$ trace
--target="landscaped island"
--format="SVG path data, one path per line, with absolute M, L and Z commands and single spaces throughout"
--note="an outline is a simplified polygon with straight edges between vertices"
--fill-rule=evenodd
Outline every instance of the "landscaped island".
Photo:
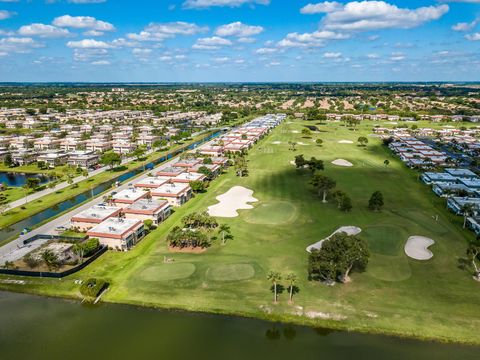
M 469 272 L 459 267 L 459 260 L 464 258 L 468 240 L 473 235 L 462 228 L 462 219 L 446 211 L 443 201 L 427 191 L 414 173 L 393 156 L 378 138 L 369 138 L 366 147 L 355 144 L 360 136 L 368 137 L 375 123 L 366 121 L 354 129 L 339 122 L 314 123 L 322 132 L 305 135 L 302 131 L 311 121 L 289 119 L 249 151 L 244 163 L 232 167 L 226 174 L 211 182 L 209 188 L 181 207 L 128 253 L 109 252 L 78 273 L 62 280 L 30 279 L 24 284 L 0 283 L 0 288 L 48 295 L 81 298 L 76 280 L 102 279 L 110 284 L 101 301 L 239 315 L 316 326 L 479 344 L 478 336 L 480 293 Z M 352 226 L 362 230 L 354 235 L 368 244 L 369 259 L 365 267 L 347 274 L 351 280 L 329 286 L 322 281 L 308 278 L 309 253 L 304 250 L 343 226 Z M 225 214 L 239 213 L 236 217 L 226 216 L 214 211 L 219 227 L 209 234 L 209 245 L 203 252 L 172 252 L 167 241 L 168 234 L 190 214 L 200 214 L 220 204 Z M 432 259 L 421 261 L 409 258 L 405 252 L 405 244 L 410 237 L 420 235 L 436 241 L 429 249 L 434 255 Z M 241 191 L 238 206 L 224 208 L 222 202 L 236 186 L 250 191 Z M 225 242 L 219 225 L 227 225 L 232 238 Z M 298 168 L 290 164 L 301 153 L 306 164 Z M 339 159 L 348 160 L 354 167 L 337 166 L 331 163 Z M 169 240 L 183 239 L 178 227 Z M 320 135 L 323 140 L 320 147 L 316 139 Z M 248 165 L 248 176 L 241 176 Z M 275 293 L 276 304 L 272 300 L 272 289 Z M 292 142 L 305 144 L 292 147 Z

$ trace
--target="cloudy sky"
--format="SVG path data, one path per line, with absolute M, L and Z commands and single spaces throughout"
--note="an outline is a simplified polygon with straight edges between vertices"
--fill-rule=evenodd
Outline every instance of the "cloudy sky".
M 295 0 L 0 0 L 0 81 L 78 81 L 101 82 L 109 81 L 152 82 L 193 81 L 449 81 L 480 81 L 480 0 L 440 0 L 332 1 L 322 2 Z

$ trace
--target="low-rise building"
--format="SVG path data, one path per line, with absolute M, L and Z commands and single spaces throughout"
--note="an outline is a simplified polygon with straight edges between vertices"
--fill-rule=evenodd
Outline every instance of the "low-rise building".
M 164 184 L 172 180 L 171 179 L 170 177 L 147 177 L 135 183 L 134 186 L 137 188 L 142 188 L 146 190 L 149 189 L 155 189 Z
M 123 251 L 127 251 L 137 243 L 144 235 L 144 225 L 142 220 L 122 218 L 109 218 L 87 231 L 87 235 L 91 238 L 98 238 L 100 243 L 101 244 L 109 247 L 109 248 Z
M 76 151 L 68 154 L 68 158 L 67 162 L 69 166 L 81 167 L 86 169 L 94 167 L 99 164 L 99 156 L 92 151 Z
M 134 203 L 134 202 L 147 197 L 148 193 L 144 191 L 135 189 L 136 188 L 130 188 L 121 191 L 116 194 L 112 196 L 112 201 L 117 207 L 124 208 Z
M 164 199 L 168 201 L 171 205 L 176 206 L 180 206 L 186 202 L 191 198 L 192 194 L 192 190 L 188 184 L 184 183 L 166 183 L 157 188 L 151 192 L 152 197 L 156 199 Z
M 171 213 L 172 205 L 166 200 L 152 200 L 142 199 L 137 201 L 131 205 L 123 209 L 123 214 L 124 212 L 126 218 L 138 219 L 143 221 L 148 220 L 152 220 L 154 224 L 159 224 L 165 220 Z
M 79 213 L 71 218 L 71 226 L 77 228 L 81 231 L 86 231 L 99 224 L 111 217 L 116 217 L 121 213 L 122 209 L 112 206 L 95 205 L 90 208 Z

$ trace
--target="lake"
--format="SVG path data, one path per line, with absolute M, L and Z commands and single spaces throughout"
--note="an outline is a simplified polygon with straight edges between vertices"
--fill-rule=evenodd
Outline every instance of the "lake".
M 187 359 L 202 360 L 227 359 L 231 360 L 260 359 L 291 360 L 308 359 L 353 359 L 357 360 L 398 359 L 479 359 L 480 347 L 475 347 L 410 340 L 376 335 L 369 335 L 270 323 L 264 321 L 232 317 L 181 312 L 162 311 L 123 305 L 85 305 L 72 301 L 4 292 L 0 292 L 0 346 L 2 359 L 136 359 Z
M 48 177 L 44 175 L 40 174 L 31 174 L 11 172 L 0 172 L 0 183 L 5 183 L 9 186 L 14 187 L 19 187 L 23 186 L 26 182 L 27 178 L 33 177 L 41 179 L 40 180 L 40 184 L 44 184 L 48 182 Z

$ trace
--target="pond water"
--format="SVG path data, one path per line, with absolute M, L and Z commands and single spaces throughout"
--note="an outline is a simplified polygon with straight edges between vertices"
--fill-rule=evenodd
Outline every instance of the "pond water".
M 146 170 L 150 170 L 157 165 L 169 160 L 187 150 L 191 150 L 195 148 L 199 145 L 212 139 L 220 135 L 222 132 L 215 132 L 194 143 L 174 151 L 164 156 L 141 167 L 134 169 L 95 187 L 90 190 L 68 199 L 21 221 L 4 228 L 0 229 L 0 242 L 13 238 L 21 233 L 24 228 L 32 228 L 45 221 L 57 215 L 94 197 L 111 188 L 117 182 L 122 183 L 139 174 Z
M 169 359 L 173 360 L 184 359 L 206 360 L 227 359 L 231 360 L 260 359 L 291 360 L 308 359 L 353 359 L 357 360 L 398 359 L 479 359 L 480 348 L 450 344 L 441 344 L 374 335 L 368 335 L 271 323 L 257 320 L 204 314 L 162 311 L 119 305 L 82 305 L 78 302 L 4 292 L 0 292 L 0 344 L 1 359 Z
M 27 178 L 31 178 L 32 177 L 40 179 L 40 184 L 48 183 L 48 177 L 44 175 L 40 174 L 21 173 L 11 172 L 0 172 L 0 183 L 5 183 L 9 186 L 14 187 L 19 187 L 23 186 L 26 182 Z

